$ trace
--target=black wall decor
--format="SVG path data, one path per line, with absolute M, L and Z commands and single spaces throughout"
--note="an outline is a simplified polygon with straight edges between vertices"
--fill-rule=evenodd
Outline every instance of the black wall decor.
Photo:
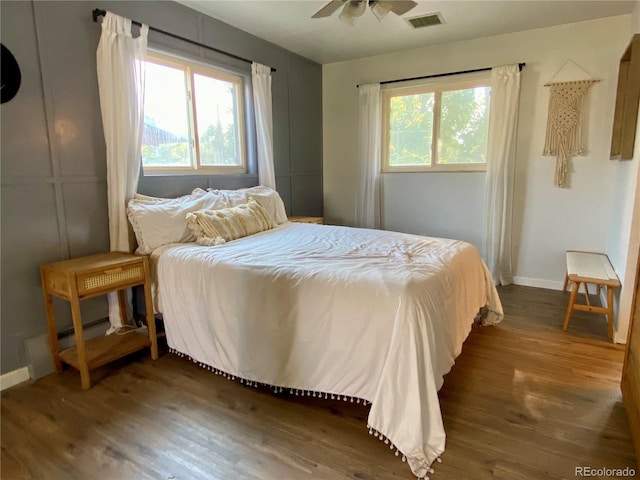
M 21 81 L 21 74 L 20 69 L 16 60 L 12 53 L 2 44 L 0 44 L 1 49 L 0 64 L 0 91 L 1 103 L 5 103 L 11 100 L 17 93 L 20 87 Z

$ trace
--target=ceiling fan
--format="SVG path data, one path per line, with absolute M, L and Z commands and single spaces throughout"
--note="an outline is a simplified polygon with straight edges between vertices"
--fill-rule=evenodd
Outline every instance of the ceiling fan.
M 310 18 L 321 18 L 330 16 L 342 6 L 344 5 L 339 16 L 341 20 L 350 25 L 354 25 L 354 18 L 364 14 L 368 5 L 379 21 L 391 11 L 397 15 L 403 15 L 418 5 L 416 1 L 410 0 L 332 0 Z

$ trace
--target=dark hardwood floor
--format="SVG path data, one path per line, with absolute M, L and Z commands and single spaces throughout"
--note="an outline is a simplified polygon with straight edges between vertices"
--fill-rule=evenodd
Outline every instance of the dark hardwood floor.
M 357 404 L 272 393 L 266 389 L 248 387 L 213 374 L 167 352 L 156 362 L 137 354 L 92 372 L 93 388 L 82 392 L 78 372 L 70 370 L 4 391 L 1 398 L 1 479 L 166 479 L 275 479 L 414 479 L 407 465 L 394 456 L 385 444 L 368 434 L 366 426 L 367 408 Z M 507 318 L 497 327 L 474 328 L 440 393 L 448 446 L 431 480 L 469 480 L 496 479 L 513 480 L 574 479 L 576 467 L 638 468 L 619 388 L 624 348 L 608 342 L 605 316 L 576 312 L 566 333 L 560 330 L 569 293 L 512 286 L 499 289 Z

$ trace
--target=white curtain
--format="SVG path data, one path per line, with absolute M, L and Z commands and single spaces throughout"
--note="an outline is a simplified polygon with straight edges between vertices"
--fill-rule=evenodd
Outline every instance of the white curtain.
M 380 83 L 360 85 L 358 90 L 359 96 L 358 163 L 358 183 L 355 216 L 355 226 L 365 228 L 380 228 L 381 220 L 381 180 L 380 176 L 381 162 L 381 104 Z
M 484 222 L 484 233 L 483 256 L 496 284 L 509 285 L 512 281 L 511 235 L 513 190 L 516 147 L 516 138 L 520 84 L 520 73 L 519 64 L 493 67 L 491 77 L 491 95 L 487 158 L 487 168 L 485 185 Z
M 272 80 L 270 67 L 254 62 L 252 64 L 252 75 L 253 97 L 256 122 L 257 148 L 259 184 L 276 189 L 273 149 L 273 130 L 272 107 L 272 97 L 271 88 Z
M 144 25 L 140 28 L 139 36 L 133 39 L 130 20 L 107 11 L 102 23 L 102 32 L 97 51 L 97 73 L 103 126 L 106 146 L 110 247 L 111 251 L 131 251 L 133 245 L 130 241 L 129 228 L 126 212 L 126 203 L 135 193 L 139 177 L 143 120 L 144 90 L 144 63 L 147 47 L 148 26 Z M 109 312 L 111 327 L 107 333 L 111 333 L 122 326 L 116 294 L 110 294 L 109 299 Z

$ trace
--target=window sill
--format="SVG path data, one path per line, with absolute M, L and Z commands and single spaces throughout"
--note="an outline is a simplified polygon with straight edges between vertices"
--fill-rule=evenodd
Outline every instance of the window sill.
M 203 169 L 181 168 L 143 168 L 143 174 L 145 177 L 160 176 L 203 176 L 226 175 L 238 175 L 238 176 L 251 174 L 243 167 L 209 168 Z
M 476 172 L 486 172 L 486 164 L 473 165 L 471 164 L 459 164 L 457 165 L 419 166 L 393 167 L 388 167 L 382 170 L 382 174 L 389 173 L 453 173 Z

